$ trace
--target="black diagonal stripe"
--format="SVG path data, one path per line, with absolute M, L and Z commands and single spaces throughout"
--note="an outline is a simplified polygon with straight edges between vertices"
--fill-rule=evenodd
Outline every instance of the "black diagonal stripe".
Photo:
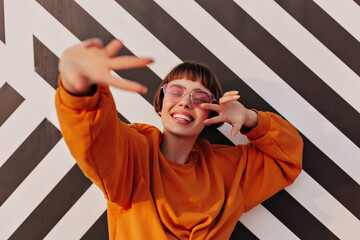
M 110 33 L 100 24 L 79 6 L 78 4 L 71 0 L 55 1 L 57 0 L 37 0 L 37 2 L 43 6 L 49 12 L 78 38 L 82 40 L 94 37 L 100 37 L 106 44 L 115 37 Z M 161 79 L 148 68 L 144 68 L 142 69 L 130 70 L 118 72 L 120 76 L 139 82 L 148 87 L 148 93 L 142 96 L 150 102 L 152 102 L 153 96 L 161 82 Z M 125 47 L 121 50 L 120 55 L 135 55 Z
M 29 174 L 55 145 L 61 138 L 61 134 L 59 130 L 46 119 L 45 118 L 39 125 L 21 145 L 4 164 L 0 167 L 0 207 L 4 202 Z
M 360 220 L 360 188 L 359 184 L 349 177 L 347 173 L 341 169 L 333 162 L 328 160 L 324 153 L 319 150 L 316 146 L 310 143 L 310 141 L 304 141 L 304 158 L 303 167 L 306 172 L 311 176 L 320 184 L 336 199 L 351 212 L 355 216 Z M 322 164 L 323 168 L 319 168 Z
M 91 227 L 81 238 L 81 240 L 93 240 L 106 239 L 107 236 L 109 236 L 108 229 L 107 216 L 107 212 L 105 211 L 101 216 Z
M 5 30 L 4 13 L 4 0 L 0 0 L 0 39 L 4 44 L 6 43 L 5 40 Z
M 170 16 L 152 1 L 145 1 L 135 0 L 131 1 L 117 0 L 124 8 L 173 52 L 182 59 L 194 59 L 198 61 L 206 62 L 209 66 L 217 70 L 217 74 L 227 90 L 236 89 L 240 89 L 241 101 L 254 101 L 247 106 L 254 106 L 275 112 L 271 107 L 256 94 L 246 85 L 237 84 L 242 81 L 235 75 L 220 61 L 210 52 L 195 39 Z M 357 199 L 360 199 L 360 186 L 330 159 L 315 146 L 303 135 L 305 149 L 304 168 L 320 184 L 343 204 L 354 214 L 360 218 L 360 209 Z M 243 41 L 248 45 L 256 50 L 258 46 L 248 43 L 252 41 L 257 42 L 257 45 L 261 45 L 258 41 L 263 38 L 268 41 L 262 42 L 266 47 L 260 49 L 266 53 L 269 52 L 282 59 L 282 55 L 277 55 L 276 50 L 284 54 L 287 61 L 293 61 L 295 66 L 301 66 L 297 71 L 307 71 L 299 61 L 286 51 L 278 46 L 271 36 L 249 16 L 244 12 L 235 4 L 230 4 L 230 1 L 222 1 L 222 7 L 227 11 L 218 11 L 219 5 L 214 1 L 201 1 L 200 4 L 216 18 L 221 23 L 227 27 L 228 25 L 232 33 Z M 213 143 L 217 143 L 231 145 L 228 139 L 216 130 L 204 135 Z M 282 64 L 291 69 L 294 68 L 285 62 L 280 62 L 276 69 L 281 69 Z M 271 62 L 270 55 L 260 54 L 266 61 Z M 287 73 L 292 77 L 296 77 L 293 73 Z M 243 26 L 243 32 L 238 31 Z M 338 175 L 340 179 L 332 177 Z M 157 19 L 152 19 L 155 14 Z M 242 22 L 243 25 L 235 25 Z M 360 128 L 354 126 L 354 130 Z M 346 124 L 350 123 L 348 118 Z M 275 47 L 275 52 L 271 49 Z M 344 189 L 348 190 L 344 194 Z M 224 14 L 219 16 L 220 12 Z M 343 111 L 339 109 L 335 111 Z
M 230 238 L 230 240 L 237 240 L 242 239 L 251 240 L 255 240 L 259 239 L 240 222 L 238 221 Z
M 123 115 L 118 112 L 117 111 L 118 118 L 123 122 L 129 124 L 130 123 Z
M 15 90 L 7 83 L 5 83 L 0 89 L 0 127 L 20 105 L 24 100 L 24 98 Z
M 229 11 L 218 11 L 218 4 L 214 1 L 199 0 L 197 2 L 213 16 L 240 41 L 258 57 L 296 91 L 358 146 L 360 147 L 360 128 L 357 127 L 360 120 L 360 114 L 350 105 L 299 60 L 252 18 L 233 1 L 228 0 L 222 1 L 223 8 Z
M 360 6 L 360 0 L 354 0 L 359 6 Z
M 57 81 L 59 73 L 57 66 L 58 66 L 58 60 L 57 56 L 53 53 L 39 40 L 34 36 L 33 35 L 34 53 L 34 57 L 35 71 L 47 82 L 54 88 L 56 89 L 58 86 Z
M 276 2 L 302 25 L 338 57 L 356 73 L 360 76 L 360 66 L 359 62 L 360 56 L 360 45 L 358 41 L 343 28 L 330 16 L 317 5 L 314 1 L 310 0 L 289 1 L 285 0 L 276 0 Z
M 219 131 L 216 129 L 206 129 L 200 133 L 199 137 L 202 138 L 208 139 L 212 144 L 218 144 L 233 145 L 233 143 L 225 136 Z
M 323 225 L 315 218 L 293 198 L 284 190 L 281 190 L 276 196 L 269 199 L 262 203 L 266 208 L 270 211 L 285 225 L 295 234 L 301 239 L 325 239 L 329 240 L 334 239 L 338 239 L 332 232 Z M 289 211 L 280 211 L 285 208 Z
M 43 200 L 38 206 L 19 227 L 12 235 L 9 239 L 14 240 L 20 240 L 25 239 L 34 240 L 43 239 L 58 222 L 92 184 L 83 174 L 77 165 L 74 165 L 59 183 L 55 187 Z

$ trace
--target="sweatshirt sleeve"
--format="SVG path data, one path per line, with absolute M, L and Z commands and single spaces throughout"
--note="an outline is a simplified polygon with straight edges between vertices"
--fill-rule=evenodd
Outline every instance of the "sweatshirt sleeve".
M 75 96 L 67 92 L 62 86 L 61 81 L 61 77 L 59 77 L 59 87 L 56 92 L 55 103 L 58 117 L 63 137 L 78 165 L 87 177 L 101 189 L 108 200 L 125 207 L 130 203 L 133 188 L 142 174 L 141 162 L 140 159 L 147 151 L 148 145 L 144 136 L 137 132 L 135 126 L 131 127 L 118 119 L 114 101 L 108 87 L 104 86 L 98 85 L 96 91 L 92 96 L 80 97 Z
M 241 186 L 244 194 L 245 212 L 273 195 L 285 187 L 291 184 L 299 174 L 302 168 L 302 162 L 303 142 L 301 136 L 291 124 L 278 115 L 271 113 L 258 111 L 258 126 L 246 134 L 251 144 L 244 146 L 242 152 L 245 159 L 244 163 L 245 165 L 241 180 Z

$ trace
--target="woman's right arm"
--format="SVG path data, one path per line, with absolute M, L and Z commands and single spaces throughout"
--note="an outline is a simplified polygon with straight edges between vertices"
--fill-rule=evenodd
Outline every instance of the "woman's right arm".
M 130 199 L 132 188 L 141 174 L 141 168 L 135 166 L 138 159 L 142 157 L 143 148 L 147 146 L 145 139 L 134 129 L 119 121 L 114 103 L 108 85 L 112 85 L 124 89 L 143 93 L 145 87 L 135 82 L 120 80 L 109 74 L 111 69 L 124 69 L 144 66 L 152 60 L 133 57 L 114 57 L 122 45 L 116 40 L 102 48 L 98 40 L 88 40 L 83 43 L 70 48 L 65 51 L 59 65 L 60 74 L 59 81 L 59 87 L 56 94 L 56 106 L 61 129 L 65 140 L 72 154 L 85 175 L 91 179 L 104 193 L 107 199 L 122 205 L 127 205 Z

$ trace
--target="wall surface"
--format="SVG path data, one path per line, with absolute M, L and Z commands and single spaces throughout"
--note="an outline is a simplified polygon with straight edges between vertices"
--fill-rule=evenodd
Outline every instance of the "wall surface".
M 241 217 L 230 239 L 359 239 L 360 231 L 360 0 L 353 0 L 274 0 L 173 0 L 100 0 L 0 0 L 0 239 L 107 239 L 106 203 L 102 194 L 79 170 L 62 139 L 54 107 L 54 96 L 57 85 L 57 61 L 65 48 L 91 37 L 99 37 L 106 43 L 115 37 L 123 40 L 126 46 L 120 54 L 154 57 L 155 63 L 144 69 L 119 72 L 120 76 L 138 81 L 149 87 L 149 93 L 142 96 L 112 89 L 120 118 L 126 122 L 146 122 L 161 128 L 160 122 L 151 105 L 153 95 L 165 74 L 178 63 L 191 59 L 206 63 L 215 71 L 225 90 L 240 90 L 241 101 L 246 107 L 276 112 L 291 122 L 300 132 L 304 140 L 304 169 L 296 182 Z M 231 138 L 226 124 L 218 130 L 208 133 L 207 137 L 213 142 L 229 144 L 243 143 L 244 137 Z

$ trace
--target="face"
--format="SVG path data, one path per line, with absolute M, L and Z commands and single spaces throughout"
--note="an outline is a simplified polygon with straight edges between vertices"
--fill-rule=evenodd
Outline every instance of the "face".
M 209 116 L 210 111 L 194 106 L 191 100 L 191 93 L 195 90 L 202 90 L 206 91 L 210 93 L 210 91 L 203 86 L 198 80 L 194 82 L 189 80 L 183 79 L 178 79 L 170 82 L 168 84 L 177 84 L 183 86 L 186 90 L 185 96 L 177 102 L 171 102 L 168 98 L 164 96 L 163 101 L 162 109 L 160 113 L 164 130 L 164 134 L 173 134 L 182 137 L 197 137 L 205 126 L 204 122 Z

